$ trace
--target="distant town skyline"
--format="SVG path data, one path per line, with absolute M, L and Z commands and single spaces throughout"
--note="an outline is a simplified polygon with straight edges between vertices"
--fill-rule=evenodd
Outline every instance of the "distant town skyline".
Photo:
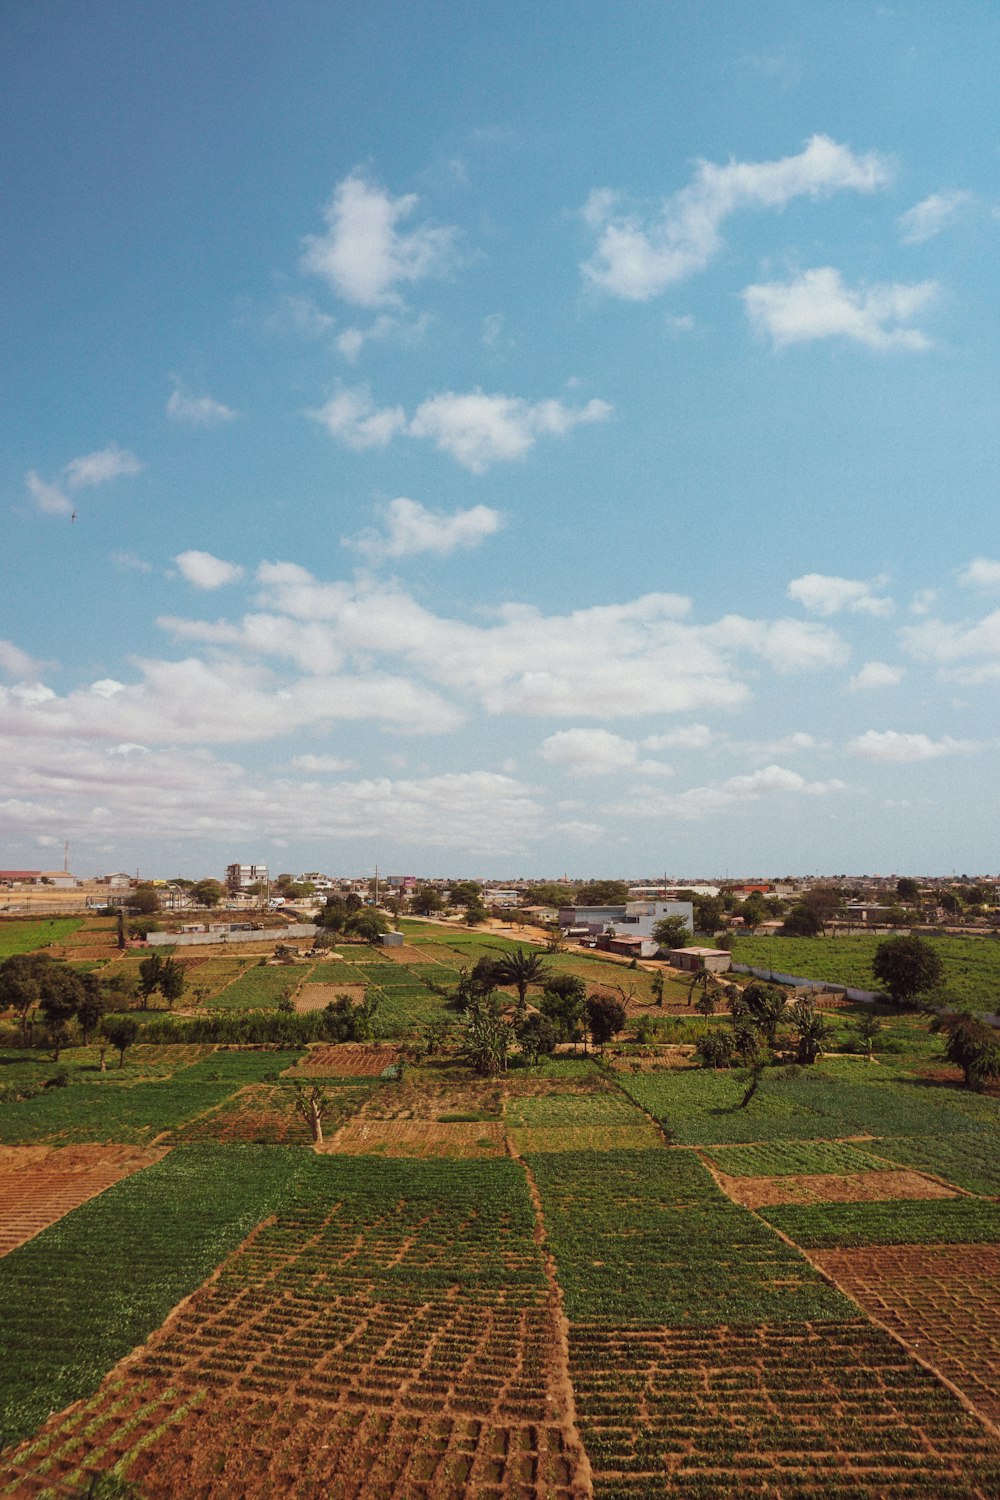
M 652 3 L 422 5 L 218 0 L 205 9 L 141 9 L 113 0 L 95 11 L 56 1 L 8 8 L 0 24 L 3 195 L 0 497 L 0 842 L 9 868 L 60 867 L 67 838 L 78 869 L 216 872 L 245 857 L 278 871 L 391 869 L 498 878 L 694 869 L 710 874 L 994 871 L 1000 665 L 1000 365 L 995 103 L 1000 17 L 995 7 Z

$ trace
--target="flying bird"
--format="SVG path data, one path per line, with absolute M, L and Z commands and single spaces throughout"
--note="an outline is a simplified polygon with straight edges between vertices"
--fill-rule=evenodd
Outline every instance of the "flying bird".
M 77 509 L 73 509 L 71 516 L 71 523 L 74 523 L 77 518 Z

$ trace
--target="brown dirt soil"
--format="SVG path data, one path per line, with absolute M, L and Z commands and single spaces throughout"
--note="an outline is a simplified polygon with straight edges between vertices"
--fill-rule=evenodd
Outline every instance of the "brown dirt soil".
M 480 1078 L 432 1079 L 425 1078 L 408 1079 L 404 1083 L 374 1092 L 362 1112 L 366 1119 L 437 1121 L 444 1115 L 465 1114 L 475 1111 L 500 1119 L 502 1115 L 504 1091 L 499 1082 Z
M 166 1149 L 143 1149 L 122 1145 L 76 1145 L 60 1148 L 40 1146 L 5 1147 L 0 1150 L 0 1257 L 10 1252 L 89 1199 L 96 1196 L 121 1179 L 163 1158 Z
M 1000 1451 L 995 1441 L 939 1382 L 884 1332 L 859 1319 L 843 1323 L 783 1324 L 768 1327 L 624 1329 L 581 1324 L 570 1326 L 570 1362 L 578 1422 L 594 1468 L 595 1493 L 618 1496 L 675 1496 L 690 1500 L 742 1500 L 747 1495 L 779 1500 L 818 1500 L 835 1495 L 846 1500 L 881 1500 L 897 1494 L 912 1500 L 992 1500 L 1000 1491 Z
M 306 1055 L 284 1071 L 282 1076 L 293 1078 L 350 1077 L 376 1077 L 387 1067 L 394 1065 L 398 1061 L 399 1047 L 392 1045 L 376 1045 L 364 1043 L 312 1044 Z
M 324 1009 L 326 1005 L 346 994 L 354 1006 L 364 1004 L 366 989 L 365 985 L 347 984 L 305 983 L 301 985 L 292 997 L 296 1012 L 312 1012 Z
M 957 1190 L 913 1170 L 875 1170 L 849 1174 L 826 1174 L 767 1177 L 729 1177 L 719 1172 L 713 1174 L 725 1192 L 736 1202 L 751 1209 L 787 1204 L 871 1202 L 889 1200 L 942 1199 L 961 1196 Z
M 954 1383 L 979 1412 L 995 1422 L 1000 1421 L 1000 1246 L 907 1245 L 809 1251 L 809 1258 L 830 1276 L 867 1312 L 891 1329 L 905 1344 Z
M 693 1067 L 694 1044 L 676 1044 L 651 1047 L 642 1055 L 633 1053 L 620 1055 L 611 1054 L 608 1059 L 613 1070 L 620 1073 L 638 1073 L 653 1072 L 666 1068 Z
M 485 1500 L 570 1500 L 587 1494 L 566 1401 L 555 1300 L 551 1289 L 535 1286 L 408 1288 L 379 1301 L 370 1279 L 344 1279 L 343 1262 L 366 1250 L 381 1260 L 394 1251 L 375 1225 L 366 1247 L 346 1236 L 334 1204 L 325 1217 L 263 1224 L 139 1351 L 118 1364 L 95 1395 L 53 1418 L 0 1465 L 0 1486 L 5 1494 L 80 1493 L 89 1475 L 114 1468 L 148 1500 L 272 1500 L 278 1496 L 309 1500 L 481 1498 Z
M 504 1155 L 505 1145 L 502 1125 L 492 1122 L 435 1122 L 403 1119 L 389 1120 L 359 1118 L 347 1123 L 320 1149 L 333 1154 L 360 1155 L 378 1154 L 388 1157 L 448 1158 L 479 1159 Z
M 428 953 L 427 948 L 408 944 L 405 943 L 397 947 L 379 948 L 378 953 L 378 959 L 389 959 L 394 962 L 406 965 L 413 964 L 429 964 L 437 961 Z M 457 955 L 451 950 L 446 950 L 450 956 L 445 962 L 457 962 Z

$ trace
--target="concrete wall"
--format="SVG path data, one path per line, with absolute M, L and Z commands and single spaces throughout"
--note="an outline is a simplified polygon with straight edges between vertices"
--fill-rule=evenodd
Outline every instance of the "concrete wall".
M 314 937 L 318 929 L 315 924 L 293 924 L 280 928 L 215 932 L 182 933 L 150 932 L 145 940 L 150 947 L 168 946 L 187 947 L 216 944 L 234 944 L 244 942 L 278 942 L 293 938 Z

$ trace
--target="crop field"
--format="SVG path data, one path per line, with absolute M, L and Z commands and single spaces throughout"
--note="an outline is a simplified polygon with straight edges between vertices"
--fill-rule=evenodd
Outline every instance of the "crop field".
M 1000 1279 L 1000 1245 L 978 1246 L 973 1257 L 964 1246 L 880 1246 L 876 1249 L 845 1249 L 814 1251 L 811 1256 L 862 1308 L 895 1332 L 900 1339 L 953 1381 L 988 1418 L 1000 1421 L 1000 1305 L 996 1294 Z
M 681 1047 L 561 1053 L 482 1079 L 446 1044 L 427 1055 L 387 1038 L 307 1047 L 136 1045 L 100 1073 L 96 1047 L 64 1050 L 65 1081 L 41 1049 L 0 1050 L 0 1318 L 0 1498 L 80 1500 L 106 1472 L 136 1500 L 582 1500 L 668 1496 L 691 1500 L 1000 1500 L 1000 1097 L 968 1091 L 921 1018 L 892 1015 L 871 1059 L 839 1050 L 853 1038 L 849 1011 L 839 1016 L 832 1051 L 812 1067 L 769 1066 L 745 1108 L 746 1070 L 701 1070 Z M 262 967 L 244 954 L 214 957 L 190 970 L 254 1008 L 271 983 L 363 987 L 384 1014 L 457 1017 L 426 984 L 447 984 L 498 941 L 490 934 L 414 924 L 402 955 L 353 944 L 310 965 Z M 317 1083 L 324 1092 L 323 1143 L 316 1147 L 295 1104 Z M 661 1025 L 688 1038 L 688 1021 L 666 1015 Z
M 734 961 L 772 969 L 782 973 L 870 990 L 880 989 L 872 975 L 871 965 L 877 946 L 886 939 L 885 933 L 811 938 L 736 936 L 733 949 Z M 1000 940 L 989 937 L 926 937 L 942 961 L 944 990 L 956 1001 L 975 1010 L 1000 1011 Z
M 225 987 L 214 994 L 207 1003 L 211 1008 L 228 1009 L 273 1008 L 283 996 L 291 996 L 299 984 L 309 976 L 309 969 L 295 965 L 262 965 L 258 962 L 247 969 Z
M 95 1197 L 126 1176 L 160 1159 L 165 1151 L 157 1149 L 141 1151 L 127 1146 L 87 1146 L 56 1148 L 26 1146 L 0 1148 L 0 1257 L 7 1254 L 89 1199 Z
M 113 1467 L 150 1499 L 208 1492 L 222 1496 L 413 1494 L 570 1496 L 581 1459 L 558 1370 L 554 1309 L 524 1175 L 514 1163 L 418 1163 L 311 1157 L 284 1204 L 225 1261 L 219 1272 L 145 1347 L 140 1358 L 114 1370 L 97 1393 L 16 1451 L 0 1477 L 11 1494 L 29 1477 L 79 1485 L 88 1472 Z
M 83 926 L 81 918 L 52 918 L 39 920 L 13 920 L 0 922 L 0 962 L 16 954 L 36 951 L 64 941 Z

